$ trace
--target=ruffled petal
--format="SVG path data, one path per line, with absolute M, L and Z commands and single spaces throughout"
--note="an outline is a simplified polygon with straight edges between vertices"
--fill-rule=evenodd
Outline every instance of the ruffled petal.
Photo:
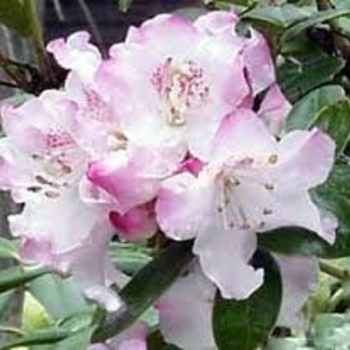
M 282 279 L 283 292 L 282 303 L 277 322 L 277 325 L 287 327 L 293 327 L 302 328 L 305 324 L 302 314 L 302 308 L 307 300 L 315 290 L 317 286 L 319 270 L 318 267 L 317 259 L 312 257 L 294 256 L 289 256 L 278 254 L 273 255 L 277 262 L 279 267 Z
M 47 46 L 47 51 L 53 54 L 56 60 L 63 68 L 75 71 L 86 81 L 91 81 L 92 78 L 98 66 L 102 60 L 101 55 L 97 47 L 90 43 L 90 34 L 84 31 L 79 31 L 69 36 L 66 41 L 62 38 L 51 41 Z
M 278 146 L 277 152 L 278 160 L 274 166 L 277 185 L 285 191 L 289 190 L 293 191 L 297 188 L 302 189 L 310 189 L 325 182 L 333 166 L 335 153 L 335 142 L 327 135 L 318 129 L 314 129 L 310 131 L 293 131 L 284 136 Z
M 198 255 L 203 272 L 220 290 L 223 297 L 228 298 L 243 299 L 247 298 L 263 284 L 263 270 L 259 269 L 255 270 L 249 263 L 257 247 L 257 241 L 256 234 L 250 231 L 238 230 L 226 230 L 219 227 L 211 226 L 197 236 L 193 250 L 196 255 Z
M 166 341 L 184 349 L 199 350 L 207 349 L 208 350 L 216 348 L 212 329 L 212 312 L 216 288 L 204 275 L 196 264 L 195 264 L 185 276 L 178 278 L 170 288 L 160 299 L 158 303 L 158 307 L 160 320 L 160 329 Z

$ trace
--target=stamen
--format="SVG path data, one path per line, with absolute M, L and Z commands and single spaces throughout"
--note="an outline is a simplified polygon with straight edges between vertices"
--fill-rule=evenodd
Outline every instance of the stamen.
M 268 161 L 270 164 L 274 164 L 277 163 L 278 159 L 278 155 L 274 154 L 273 154 L 269 157 Z

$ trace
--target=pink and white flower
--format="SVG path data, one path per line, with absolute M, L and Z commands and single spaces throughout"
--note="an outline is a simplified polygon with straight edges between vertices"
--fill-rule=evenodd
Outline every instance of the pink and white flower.
M 241 299 L 247 297 L 263 283 L 263 270 L 255 271 L 249 262 L 256 248 L 257 242 L 256 232 L 263 232 L 277 227 L 290 226 L 300 226 L 314 231 L 330 243 L 334 241 L 334 233 L 324 229 L 320 212 L 309 196 L 308 190 L 324 182 L 333 166 L 335 145 L 331 139 L 319 130 L 290 132 L 278 142 L 270 133 L 261 119 L 248 109 L 238 109 L 223 121 L 221 126 L 214 138 L 211 149 L 202 159 L 205 165 L 202 171 L 196 176 L 186 172 L 174 176 L 163 182 L 156 205 L 157 218 L 161 228 L 169 238 L 180 240 L 195 239 L 193 251 L 199 258 L 203 271 L 220 289 L 224 297 Z

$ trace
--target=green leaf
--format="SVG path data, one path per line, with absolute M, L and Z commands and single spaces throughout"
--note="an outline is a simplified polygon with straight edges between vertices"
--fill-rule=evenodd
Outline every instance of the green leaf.
M 119 0 L 119 9 L 124 12 L 128 11 L 128 10 L 132 4 L 133 0 Z
M 0 320 L 1 320 L 4 314 L 8 304 L 13 296 L 14 295 L 14 291 L 12 290 L 5 293 L 1 293 L 0 296 Z
M 13 241 L 0 237 L 0 258 L 6 258 L 19 259 L 18 247 L 16 245 Z
M 28 1 L 33 1 L 31 0 L 0 0 L 0 22 L 1 22 L 8 27 L 13 29 L 21 35 L 26 37 L 31 35 L 31 22 L 30 15 L 27 10 L 26 3 Z
M 166 343 L 160 331 L 158 330 L 153 332 L 147 337 L 147 348 L 151 350 L 180 350 L 179 348 L 174 345 Z
M 342 58 L 334 56 L 330 56 L 323 54 L 313 55 L 315 54 L 311 54 L 299 60 L 286 60 L 277 67 L 278 79 L 284 92 L 290 101 L 295 102 L 312 90 L 332 81 L 335 75 L 345 66 L 345 62 Z
M 307 230 L 303 228 L 295 227 L 278 228 L 271 231 L 258 234 L 258 246 L 262 249 L 269 251 L 287 254 L 297 254 L 309 256 L 310 255 L 322 256 L 331 246 L 313 232 Z
M 83 311 L 86 311 L 89 306 L 73 282 L 68 279 L 63 279 L 55 275 L 47 275 L 49 276 L 44 276 L 32 282 L 29 287 L 30 292 L 32 293 L 45 308 L 54 319 L 62 319 Z
M 133 274 L 139 270 L 145 265 L 152 260 L 149 249 L 133 244 L 116 242 L 111 242 L 109 249 L 109 255 L 112 261 L 119 269 L 127 274 Z
M 345 349 L 350 349 L 350 322 L 349 315 L 333 314 L 322 314 L 317 316 L 314 324 L 313 343 L 316 349 L 324 350 Z
M 65 339 L 54 346 L 52 350 L 85 350 L 89 348 L 91 336 L 93 331 L 93 328 L 86 328 L 76 333 L 72 336 Z
M 119 295 L 125 303 L 125 310 L 109 316 L 105 322 L 98 329 L 94 336 L 94 340 L 103 341 L 118 334 L 137 320 L 159 297 L 174 281 L 193 258 L 192 251 L 192 242 L 184 242 L 182 243 L 172 243 L 158 254 L 155 258 L 136 274 L 126 286 L 120 291 Z
M 22 286 L 31 281 L 37 278 L 46 274 L 53 273 L 50 269 L 45 268 L 29 269 L 24 269 L 20 267 L 14 267 L 0 272 L 0 293 L 2 293 L 15 288 Z
M 255 350 L 267 337 L 269 333 L 274 326 L 278 316 L 282 297 L 282 288 L 281 277 L 277 265 L 271 256 L 266 253 L 258 252 L 255 256 L 253 264 L 256 267 L 264 268 L 265 273 L 264 284 L 246 300 L 233 300 L 224 299 L 218 294 L 214 305 L 213 322 L 214 335 L 219 349 L 224 350 L 230 349 L 249 350 Z
M 40 302 L 29 292 L 25 292 L 23 305 L 22 318 L 22 325 L 23 329 L 27 331 L 39 329 L 47 327 L 52 325 L 52 320 L 50 316 L 46 310 Z
M 5 344 L 0 344 L 0 350 L 10 350 L 14 348 L 23 346 L 40 345 L 44 345 L 53 344 L 57 343 L 70 336 L 71 336 L 71 332 L 65 330 L 61 330 L 56 328 L 51 328 L 53 329 L 48 329 L 34 332 L 26 335 L 22 337 L 9 342 Z
M 312 91 L 300 100 L 292 109 L 287 118 L 286 123 L 286 131 L 288 132 L 295 129 L 309 129 L 311 125 L 313 125 L 319 113 L 323 108 L 340 100 L 344 98 L 345 94 L 344 90 L 341 86 L 335 85 L 326 85 Z
M 312 126 L 317 126 L 331 136 L 336 143 L 336 155 L 339 156 L 344 150 L 349 141 L 350 137 L 350 101 L 347 99 L 343 99 L 334 104 L 324 108 L 318 115 Z
M 350 9 L 330 9 L 325 11 L 320 11 L 313 14 L 309 18 L 302 20 L 297 23 L 293 25 L 285 31 L 281 37 L 281 42 L 285 42 L 290 40 L 294 38 L 299 34 L 309 28 L 336 18 L 350 14 Z
M 268 24 L 281 29 L 285 28 L 289 26 L 295 22 L 309 17 L 312 11 L 315 11 L 311 8 L 302 8 L 292 4 L 286 4 L 281 6 L 258 6 L 249 11 L 245 13 L 240 17 L 243 19 L 247 19 L 264 23 Z
M 344 257 L 350 255 L 350 200 L 350 183 L 349 179 L 350 169 L 350 162 L 348 158 L 342 157 L 337 163 L 332 172 L 330 177 L 326 183 L 318 188 L 313 194 L 313 198 L 320 207 L 327 211 L 334 214 L 338 221 L 339 226 L 338 226 L 335 244 L 331 246 L 327 245 L 322 257 L 333 258 Z

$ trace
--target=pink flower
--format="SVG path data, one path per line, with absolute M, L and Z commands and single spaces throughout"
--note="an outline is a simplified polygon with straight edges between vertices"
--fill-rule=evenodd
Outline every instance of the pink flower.
M 245 39 L 236 35 L 232 30 L 228 36 L 226 32 L 214 34 L 210 33 L 201 25 L 202 17 L 194 23 L 184 18 L 173 15 L 160 15 L 144 23 L 138 28 L 132 27 L 129 31 L 125 42 L 113 46 L 110 51 L 109 77 L 114 76 L 114 87 L 118 86 L 119 93 L 114 95 L 120 112 L 123 116 L 126 133 L 130 133 L 135 140 L 164 144 L 175 142 L 179 148 L 188 148 L 193 155 L 199 156 L 207 146 L 207 141 L 211 139 L 224 116 L 238 106 L 250 92 L 244 73 L 245 64 L 242 52 L 245 44 Z
M 204 274 L 219 287 L 224 297 L 241 299 L 247 297 L 263 283 L 263 271 L 259 270 L 255 271 L 249 262 L 256 248 L 256 232 L 263 232 L 277 227 L 290 226 L 300 226 L 314 231 L 329 242 L 334 242 L 334 232 L 324 229 L 321 214 L 309 195 L 308 190 L 324 182 L 333 166 L 335 144 L 327 135 L 316 129 L 309 131 L 297 131 L 287 134 L 278 142 L 269 132 L 261 119 L 249 110 L 238 109 L 224 120 L 213 141 L 211 149 L 201 160 L 207 163 L 197 177 L 189 173 L 178 174 L 163 182 L 156 205 L 157 218 L 161 228 L 169 238 L 177 240 L 195 239 L 193 251 L 199 258 Z

